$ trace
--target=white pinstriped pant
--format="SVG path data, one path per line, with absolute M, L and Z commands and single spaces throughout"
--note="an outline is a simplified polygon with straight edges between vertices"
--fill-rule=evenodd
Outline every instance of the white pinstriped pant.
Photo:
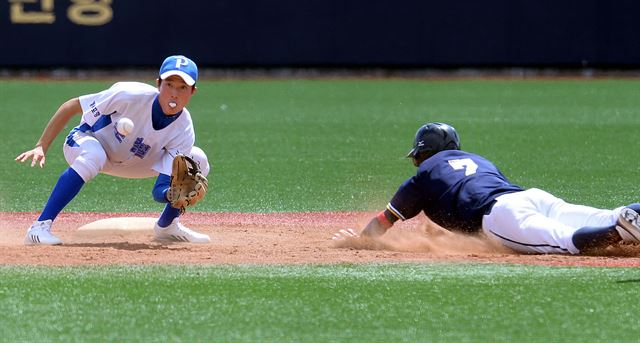
M 506 194 L 496 198 L 497 201 L 492 208 L 490 214 L 483 216 L 482 223 L 483 232 L 489 237 L 514 250 L 524 253 L 567 253 L 576 254 L 580 251 L 573 245 L 572 238 L 574 232 L 583 227 L 600 227 L 611 226 L 616 223 L 622 207 L 611 210 L 599 209 L 587 206 L 570 204 L 540 189 L 533 188 L 525 191 Z

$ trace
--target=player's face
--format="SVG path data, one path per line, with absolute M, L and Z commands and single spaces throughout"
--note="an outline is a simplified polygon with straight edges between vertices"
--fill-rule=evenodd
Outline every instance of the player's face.
M 158 99 L 164 113 L 168 115 L 173 115 L 179 113 L 188 104 L 191 97 L 196 91 L 196 86 L 193 87 L 186 84 L 182 78 L 176 75 L 173 75 L 164 80 L 158 80 L 159 86 L 158 84 L 159 94 Z

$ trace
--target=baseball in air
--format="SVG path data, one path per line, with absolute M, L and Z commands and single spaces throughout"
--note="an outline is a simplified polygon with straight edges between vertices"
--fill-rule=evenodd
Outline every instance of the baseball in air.
M 124 136 L 126 136 L 132 132 L 134 128 L 134 124 L 131 119 L 127 118 L 122 118 L 118 120 L 116 124 L 116 128 L 118 132 L 119 133 Z

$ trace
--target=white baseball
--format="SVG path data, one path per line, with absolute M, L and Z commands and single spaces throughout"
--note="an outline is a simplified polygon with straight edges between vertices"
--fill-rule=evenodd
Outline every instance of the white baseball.
M 134 128 L 134 124 L 131 119 L 127 118 L 122 118 L 117 121 L 116 126 L 117 131 L 121 134 L 121 135 L 126 136 L 132 132 Z

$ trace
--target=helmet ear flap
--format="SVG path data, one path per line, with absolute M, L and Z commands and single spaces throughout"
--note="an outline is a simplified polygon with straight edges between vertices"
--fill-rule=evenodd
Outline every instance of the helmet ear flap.
M 422 162 L 433 155 L 433 153 L 425 152 L 418 152 L 413 156 L 412 157 L 412 161 L 414 165 L 414 166 L 418 167 Z

